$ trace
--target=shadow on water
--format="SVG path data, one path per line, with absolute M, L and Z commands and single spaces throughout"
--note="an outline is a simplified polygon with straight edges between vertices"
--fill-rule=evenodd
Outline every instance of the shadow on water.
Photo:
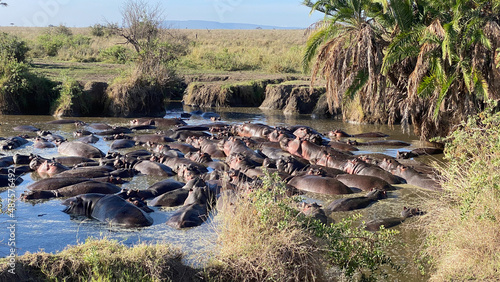
M 202 254 L 214 249 L 216 240 L 215 225 L 216 220 L 211 219 L 201 226 L 185 230 L 175 230 L 164 224 L 175 210 L 164 210 L 154 207 L 155 212 L 151 214 L 155 223 L 149 227 L 138 229 L 126 229 L 114 227 L 86 218 L 73 218 L 62 212 L 63 208 L 60 198 L 41 202 L 31 202 L 17 201 L 15 215 L 17 221 L 16 240 L 19 254 L 41 250 L 48 252 L 58 252 L 67 246 L 83 242 L 89 237 L 115 239 L 127 245 L 131 245 L 141 242 L 168 242 L 175 246 L 180 246 L 187 255 L 189 261 L 196 265 L 203 264 Z M 399 126 L 352 124 L 333 119 L 323 119 L 313 118 L 309 115 L 287 116 L 278 111 L 266 111 L 256 108 L 223 108 L 221 109 L 202 109 L 203 112 L 214 112 L 220 115 L 222 122 L 233 124 L 247 121 L 264 123 L 273 126 L 302 125 L 309 126 L 323 133 L 336 129 L 341 129 L 352 134 L 373 131 L 381 131 L 391 136 L 386 139 L 407 141 L 413 146 L 401 148 L 373 147 L 361 147 L 357 154 L 377 152 L 395 156 L 398 150 L 409 150 L 420 145 L 417 137 L 403 133 Z M 378 202 L 365 209 L 352 212 L 339 212 L 330 216 L 337 221 L 344 216 L 358 213 L 362 214 L 363 220 L 367 221 L 378 218 L 398 216 L 404 206 L 418 206 L 428 197 L 432 197 L 432 193 L 407 185 L 399 185 L 397 190 L 390 193 L 389 198 Z M 421 275 L 412 259 L 419 247 L 421 236 L 418 231 L 408 228 L 415 219 L 410 219 L 398 228 L 401 232 L 397 239 L 398 243 L 390 251 L 395 257 L 397 263 L 406 265 L 402 271 L 391 271 L 388 280 L 393 281 L 421 281 L 427 279 Z M 62 136 L 70 140 L 74 140 L 72 132 L 76 130 L 75 124 L 54 125 L 45 123 L 55 119 L 50 116 L 2 116 L 0 123 L 0 137 L 19 135 L 11 129 L 19 125 L 32 125 Z M 47 157 L 57 156 L 57 148 L 49 149 L 34 149 L 31 142 L 17 150 L 0 152 L 6 155 L 35 153 Z M 9 250 L 7 245 L 8 231 L 7 215 L 0 215 L 0 257 L 8 256 Z M 137 176 L 122 186 L 131 189 L 144 189 L 159 180 L 149 177 Z M 200 109 L 184 106 L 180 103 L 170 103 L 166 110 L 165 118 L 180 117 L 180 113 L 196 111 Z M 77 118 L 88 123 L 106 123 L 116 126 L 129 125 L 130 119 L 120 118 Z M 332 197 L 310 194 L 307 201 L 315 201 L 325 205 L 342 196 Z M 15 190 L 17 198 L 34 179 L 29 174 L 23 176 L 24 181 Z M 194 125 L 211 122 L 200 115 L 193 115 L 187 122 Z M 95 146 L 107 153 L 112 142 L 100 140 Z M 6 206 L 7 191 L 1 191 L 0 196 Z M 83 129 L 98 131 L 85 126 Z M 32 137 L 36 133 L 26 133 Z M 145 133 L 154 133 L 153 129 Z

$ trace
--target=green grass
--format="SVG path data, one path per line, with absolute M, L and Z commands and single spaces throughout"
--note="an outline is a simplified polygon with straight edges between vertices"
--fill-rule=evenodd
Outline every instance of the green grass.
M 500 141 L 500 113 L 492 114 L 489 109 L 475 117 L 471 117 L 446 139 L 450 143 L 446 145 L 445 156 L 449 164 L 440 170 L 447 179 L 443 185 L 445 192 L 441 196 L 427 203 L 425 208 L 431 216 L 424 218 L 424 228 L 427 234 L 423 257 L 433 268 L 431 280 L 436 281 L 463 281 L 467 280 L 494 281 L 498 280 L 500 269 Z

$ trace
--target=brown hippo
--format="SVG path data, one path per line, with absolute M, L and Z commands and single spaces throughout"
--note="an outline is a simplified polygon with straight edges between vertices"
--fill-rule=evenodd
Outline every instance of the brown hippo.
M 134 170 L 146 175 L 157 176 L 169 177 L 174 175 L 171 168 L 161 163 L 143 160 L 136 163 L 133 167 Z
M 386 192 L 384 191 L 374 189 L 365 196 L 350 198 L 338 199 L 329 204 L 326 209 L 332 212 L 341 211 L 347 211 L 364 208 L 373 203 L 381 199 L 387 198 Z
M 53 143 L 42 137 L 36 137 L 34 141 L 34 148 L 42 149 L 49 148 L 53 148 L 57 146 Z
M 371 132 L 356 134 L 352 135 L 347 133 L 344 131 L 337 129 L 336 130 L 330 131 L 328 134 L 329 137 L 338 139 L 342 137 L 354 137 L 359 138 L 363 137 L 374 138 L 382 137 L 381 138 L 390 136 L 381 132 Z
M 409 152 L 402 152 L 398 151 L 397 154 L 396 158 L 399 159 L 405 159 L 417 157 L 421 155 L 443 154 L 443 149 L 441 148 L 416 148 L 418 149 L 414 149 Z
M 15 137 L 11 137 L 7 138 L 4 140 L 0 141 L 0 149 L 3 150 L 12 150 L 17 148 L 23 145 L 29 143 L 27 142 L 29 141 L 22 137 L 17 136 Z
M 208 213 L 215 204 L 215 195 L 212 193 L 203 180 L 199 179 L 197 184 L 190 189 L 189 190 L 189 194 L 185 201 L 183 206 L 173 214 L 171 218 L 165 223 L 174 228 L 179 229 L 198 226 L 202 224 L 208 217 Z
M 98 142 L 99 141 L 99 137 L 98 137 L 93 134 L 89 134 L 91 135 L 88 135 L 78 138 L 77 141 L 89 144 L 93 144 Z
M 373 189 L 388 191 L 396 190 L 397 189 L 386 181 L 378 177 L 365 175 L 347 174 L 340 174 L 336 176 L 336 179 L 343 183 L 347 186 L 351 188 L 356 188 L 360 189 L 364 191 L 369 191 Z
M 69 170 L 69 168 L 59 163 L 53 161 L 49 161 L 47 160 L 41 164 L 36 170 L 40 177 L 44 178 L 51 177 L 62 172 Z
M 55 177 L 82 177 L 91 178 L 109 176 L 112 171 L 114 171 L 114 168 L 110 166 L 91 166 L 89 167 L 79 167 L 68 170 L 60 173 L 54 176 Z
M 120 226 L 129 227 L 143 227 L 153 225 L 153 219 L 145 212 L 141 209 L 117 195 L 107 195 L 99 193 L 88 193 L 64 200 L 63 204 L 68 207 L 63 212 L 73 215 L 81 215 L 98 220 L 105 223 L 115 224 Z
M 145 143 L 149 142 L 158 144 L 161 143 L 167 143 L 175 141 L 171 138 L 167 136 L 158 134 L 145 134 L 141 135 L 137 135 L 133 137 L 133 140 L 138 142 Z
M 401 213 L 401 217 L 395 217 L 380 219 L 372 220 L 368 222 L 365 223 L 366 227 L 364 228 L 369 231 L 378 231 L 382 225 L 384 228 L 388 228 L 396 226 L 400 224 L 406 220 L 407 218 L 419 215 L 422 215 L 426 213 L 422 211 L 417 208 L 410 208 L 404 207 L 403 211 Z
M 365 175 L 377 177 L 382 179 L 386 181 L 391 184 L 399 184 L 404 183 L 404 179 L 388 172 L 378 166 L 372 165 L 358 159 L 354 159 L 347 161 L 343 169 L 350 174 Z
M 405 179 L 408 184 L 416 186 L 422 188 L 435 191 L 442 191 L 441 185 L 435 180 L 424 174 L 418 172 L 412 168 L 401 165 L 396 168 L 395 174 Z
M 335 178 L 312 175 L 306 175 L 302 176 L 295 176 L 287 183 L 299 190 L 317 193 L 330 195 L 349 194 L 353 193 L 352 190 L 341 182 L 335 179 Z
M 160 195 L 151 200 L 149 203 L 150 207 L 151 206 L 174 207 L 182 205 L 185 201 L 189 194 L 189 189 L 175 189 L 177 190 L 170 191 Z
M 113 184 L 95 181 L 85 181 L 78 183 L 62 187 L 58 189 L 52 190 L 42 190 L 30 191 L 27 193 L 21 195 L 21 198 L 26 200 L 35 199 L 48 199 L 56 197 L 73 197 L 82 194 L 90 193 L 113 194 L 120 192 L 121 188 Z
M 181 182 L 170 179 L 166 179 L 158 182 L 145 189 L 141 190 L 128 190 L 127 193 L 128 197 L 137 197 L 147 199 L 153 198 L 159 196 L 163 194 L 183 187 L 186 184 Z
M 22 126 L 17 126 L 12 129 L 15 131 L 20 131 L 35 132 L 40 130 L 40 129 L 30 125 L 20 125 Z
M 123 139 L 117 139 L 119 140 L 114 140 L 110 146 L 110 149 L 114 150 L 126 148 L 131 148 L 137 145 L 137 142 L 133 140 Z
M 312 218 L 318 220 L 323 224 L 327 224 L 328 219 L 323 209 L 321 207 L 323 206 L 316 204 L 318 203 L 308 203 L 302 202 L 299 208 L 300 213 L 304 214 L 307 217 Z
M 64 155 L 73 156 L 78 156 L 88 158 L 99 158 L 104 156 L 104 153 L 100 150 L 92 145 L 77 141 L 73 141 L 69 142 L 63 142 L 58 145 L 58 152 Z
M 234 130 L 237 135 L 241 137 L 258 137 L 267 138 L 267 134 L 268 136 L 273 130 L 273 128 L 267 125 L 266 125 L 259 123 L 251 124 L 253 123 L 245 123 L 243 124 L 235 125 Z

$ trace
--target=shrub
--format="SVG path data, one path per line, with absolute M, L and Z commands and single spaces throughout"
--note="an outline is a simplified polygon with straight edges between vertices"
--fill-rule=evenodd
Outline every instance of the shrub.
M 494 113 L 489 109 L 476 116 L 470 117 L 467 122 L 464 122 L 446 139 L 445 157 L 449 164 L 440 170 L 446 180 L 442 185 L 445 191 L 441 196 L 429 201 L 426 205 L 432 218 L 426 217 L 424 227 L 427 234 L 423 257 L 434 267 L 431 279 L 439 281 L 460 281 L 471 280 L 492 281 L 498 279 L 500 260 L 500 193 L 500 113 Z
M 18 62 L 14 59 L 4 58 L 0 58 L 0 114 L 49 114 L 50 105 L 56 96 L 56 92 L 53 90 L 55 83 L 47 79 L 32 72 L 29 65 L 23 62 Z
M 10 35 L 6 33 L 0 33 L 0 57 L 5 58 L 12 58 L 19 62 L 24 62 L 26 58 L 26 54 L 29 50 L 29 49 L 25 41 L 20 40 L 15 36 Z
M 91 34 L 92 35 L 97 37 L 101 37 L 105 35 L 105 26 L 104 26 L 100 24 L 95 24 L 92 26 L 90 26 Z
M 133 54 L 131 50 L 120 45 L 117 45 L 110 47 L 100 52 L 100 57 L 101 57 L 103 61 L 110 63 L 118 63 L 123 64 L 130 60 L 133 56 Z
M 218 210 L 222 220 L 218 226 L 220 251 L 212 261 L 207 276 L 216 281 L 234 280 L 239 281 L 311 281 L 315 280 L 326 281 L 340 277 L 329 277 L 328 273 L 332 268 L 338 270 L 351 279 L 356 273 L 366 278 L 376 277 L 380 266 L 386 264 L 391 264 L 391 260 L 382 250 L 390 242 L 394 233 L 386 230 L 378 233 L 372 233 L 364 230 L 360 227 L 353 227 L 354 218 L 347 219 L 337 224 L 325 225 L 314 219 L 306 218 L 294 208 L 298 199 L 286 196 L 287 192 L 285 184 L 275 175 L 266 175 L 263 179 L 263 187 L 259 188 L 254 187 L 254 191 L 244 196 L 222 196 L 223 206 Z

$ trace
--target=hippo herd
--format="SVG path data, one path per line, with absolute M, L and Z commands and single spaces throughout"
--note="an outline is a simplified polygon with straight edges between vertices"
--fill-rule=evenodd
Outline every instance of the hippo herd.
M 211 121 L 203 124 L 188 125 L 189 115 L 184 113 L 183 118 L 141 118 L 130 120 L 130 126 L 113 127 L 106 124 L 88 124 L 73 120 L 60 120 L 49 122 L 53 124 L 75 124 L 74 141 L 69 141 L 59 135 L 31 126 L 17 126 L 14 131 L 23 131 L 22 135 L 0 139 L 0 152 L 12 151 L 13 155 L 0 154 L 0 187 L 8 187 L 7 169 L 14 167 L 18 184 L 23 180 L 19 176 L 26 173 L 31 173 L 36 182 L 30 184 L 21 196 L 25 202 L 41 199 L 62 198 L 62 204 L 66 207 L 63 211 L 73 217 L 80 216 L 124 227 L 145 227 L 153 224 L 150 206 L 176 208 L 175 213 L 164 223 L 176 229 L 198 226 L 206 220 L 222 190 L 238 193 L 253 189 L 262 185 L 261 177 L 268 172 L 277 174 L 286 184 L 290 194 L 313 193 L 328 195 L 345 195 L 363 192 L 363 196 L 347 197 L 333 201 L 324 208 L 315 203 L 302 203 L 298 208 L 305 214 L 327 223 L 329 213 L 361 209 L 388 197 L 388 193 L 397 189 L 394 185 L 407 183 L 427 190 L 440 191 L 439 177 L 433 168 L 410 158 L 425 154 L 441 154 L 442 148 L 419 148 L 410 152 L 400 152 L 396 158 L 382 154 L 354 154 L 360 146 L 410 146 L 406 142 L 385 139 L 387 135 L 378 131 L 352 135 L 340 130 L 321 133 L 307 126 L 274 127 L 259 123 L 248 123 L 232 124 L 221 122 L 214 114 Z M 378 230 L 380 226 L 390 227 L 399 224 L 409 217 L 424 213 L 416 208 L 405 208 L 400 217 L 382 219 L 366 223 L 367 230 Z M 136 175 L 147 175 L 162 179 L 149 187 L 137 191 L 120 187 Z M 57 148 L 58 156 L 47 158 L 41 155 L 23 155 L 11 150 L 31 145 L 36 149 Z M 102 139 L 111 142 L 110 151 L 106 153 L 92 145 Z

